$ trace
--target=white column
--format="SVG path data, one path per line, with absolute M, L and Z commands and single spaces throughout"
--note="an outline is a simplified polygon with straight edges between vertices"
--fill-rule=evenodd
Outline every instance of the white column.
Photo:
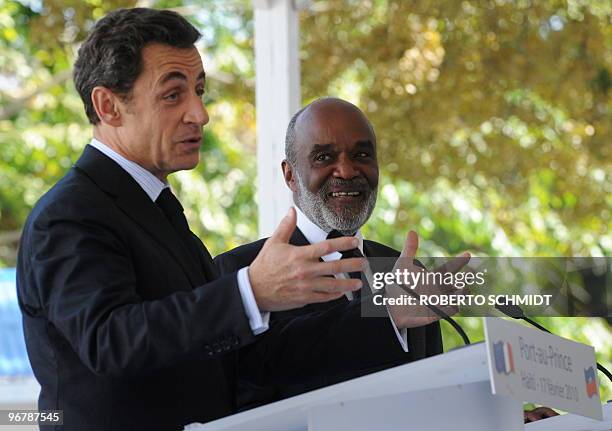
M 280 165 L 284 157 L 284 139 L 287 125 L 291 117 L 300 107 L 300 75 L 298 41 L 299 30 L 297 8 L 293 0 L 253 0 L 255 27 L 256 102 L 257 128 L 257 156 L 258 190 L 257 194 L 259 221 L 259 237 L 269 236 L 292 204 L 291 194 L 284 181 Z

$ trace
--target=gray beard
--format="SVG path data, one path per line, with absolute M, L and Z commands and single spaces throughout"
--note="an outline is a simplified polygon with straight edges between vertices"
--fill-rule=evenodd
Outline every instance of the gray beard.
M 297 190 L 295 198 L 297 205 L 308 218 L 323 230 L 328 233 L 333 230 L 337 230 L 344 235 L 352 235 L 366 223 L 372 213 L 376 203 L 377 197 L 377 188 L 369 192 L 364 205 L 355 213 L 348 207 L 343 208 L 339 214 L 328 207 L 324 198 L 318 194 L 310 192 L 304 184 L 299 174 L 295 171 Z

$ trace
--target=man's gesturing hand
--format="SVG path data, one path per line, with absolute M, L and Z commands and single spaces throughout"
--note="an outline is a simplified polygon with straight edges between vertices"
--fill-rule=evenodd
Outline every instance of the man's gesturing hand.
M 388 297 L 396 297 L 409 294 L 417 298 L 422 296 L 462 294 L 461 290 L 456 288 L 452 285 L 447 285 L 427 281 L 427 277 L 423 277 L 428 271 L 414 264 L 414 260 L 418 247 L 418 237 L 415 231 L 410 231 L 408 235 L 400 257 L 394 267 L 394 271 L 398 269 L 414 273 L 423 273 L 418 284 L 413 286 L 405 286 L 401 287 L 397 285 L 387 286 L 386 291 Z M 425 305 L 420 305 L 417 299 L 417 305 L 403 305 L 389 306 L 389 311 L 396 325 L 401 328 L 408 328 L 422 326 L 437 321 L 441 317 Z M 470 259 L 469 253 L 465 253 L 450 260 L 432 272 L 443 274 L 456 273 L 468 263 Z M 454 314 L 458 311 L 458 307 L 446 306 L 440 306 L 439 309 L 449 316 Z M 434 280 L 437 277 L 429 277 Z
M 528 411 L 524 411 L 524 423 L 529 423 L 559 415 L 557 412 L 550 408 L 542 406 L 543 407 L 538 407 Z
M 353 279 L 337 279 L 329 276 L 337 273 L 362 271 L 365 265 L 365 259 L 354 258 L 322 263 L 319 258 L 335 251 L 344 251 L 358 247 L 358 239 L 345 237 L 328 240 L 310 246 L 293 246 L 288 243 L 296 226 L 296 217 L 295 208 L 291 209 L 265 244 L 249 268 L 249 279 L 258 306 L 261 311 L 278 311 L 301 307 L 309 303 L 324 302 L 338 298 L 348 291 L 359 290 L 362 281 Z

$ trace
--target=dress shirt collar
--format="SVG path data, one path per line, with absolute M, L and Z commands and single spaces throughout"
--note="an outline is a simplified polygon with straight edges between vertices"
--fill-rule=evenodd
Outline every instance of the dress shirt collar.
M 315 244 L 326 240 L 328 233 L 313 222 L 295 205 L 295 209 L 297 214 L 297 226 L 311 244 Z M 323 257 L 323 260 L 327 261 L 332 260 L 339 260 L 342 255 L 338 252 L 334 252 Z M 354 236 L 359 239 L 358 249 L 363 253 L 363 237 L 359 229 Z
M 168 183 L 164 183 L 143 167 L 132 161 L 127 159 L 97 139 L 93 138 L 90 143 L 90 145 L 100 151 L 115 162 L 122 168 L 136 181 L 149 197 L 154 203 L 162 191 L 162 190 L 169 187 Z

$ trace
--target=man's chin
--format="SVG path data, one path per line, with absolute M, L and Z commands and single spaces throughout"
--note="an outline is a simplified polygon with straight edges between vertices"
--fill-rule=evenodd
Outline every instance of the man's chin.
M 354 218 L 359 214 L 366 204 L 366 197 L 361 196 L 359 197 L 350 197 L 346 196 L 344 197 L 329 197 L 325 200 L 325 204 L 328 209 L 329 210 L 338 216 L 347 217 L 345 216 L 352 214 Z
M 194 169 L 198 165 L 200 160 L 199 153 L 187 155 L 175 164 L 175 171 L 188 170 Z
M 327 205 L 327 210 L 328 214 L 333 216 L 334 223 L 331 224 L 333 228 L 340 231 L 353 232 L 361 227 L 360 218 L 362 214 L 361 209 L 363 209 L 363 205 L 353 209 L 347 206 L 340 208 L 333 208 Z

